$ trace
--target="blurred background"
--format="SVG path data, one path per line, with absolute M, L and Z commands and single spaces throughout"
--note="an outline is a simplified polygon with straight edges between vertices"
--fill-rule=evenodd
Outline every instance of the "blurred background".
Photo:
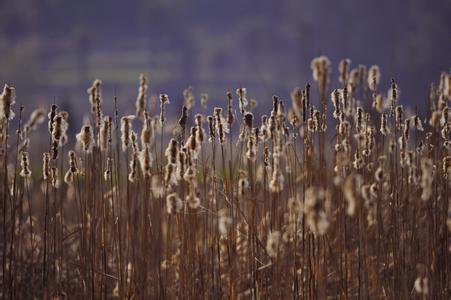
M 260 0 L 221 1 L 201 0 L 99 0 L 95 1 L 33 0 L 0 0 L 0 84 L 9 83 L 17 88 L 17 102 L 29 105 L 48 104 L 54 99 L 74 116 L 81 117 L 82 111 L 88 109 L 88 97 L 86 90 L 95 78 L 103 79 L 104 107 L 111 109 L 112 93 L 117 92 L 123 113 L 132 112 L 138 89 L 138 76 L 142 72 L 149 76 L 149 94 L 168 93 L 173 103 L 182 100 L 182 90 L 192 84 L 196 95 L 206 92 L 210 95 L 210 103 L 225 103 L 225 92 L 241 86 L 248 88 L 249 95 L 257 99 L 262 110 L 268 108 L 274 93 L 288 100 L 293 87 L 302 86 L 311 79 L 310 60 L 319 55 L 327 55 L 333 63 L 333 77 L 335 82 L 338 73 L 337 68 L 339 60 L 348 57 L 352 59 L 352 66 L 378 64 L 382 69 L 382 89 L 388 89 L 390 77 L 396 77 L 401 91 L 401 103 L 423 104 L 427 95 L 430 82 L 438 80 L 440 72 L 449 70 L 451 63 L 451 0 L 376 1 Z

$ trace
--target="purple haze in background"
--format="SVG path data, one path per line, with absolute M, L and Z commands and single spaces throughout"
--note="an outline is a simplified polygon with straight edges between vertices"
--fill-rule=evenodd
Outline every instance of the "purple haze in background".
M 438 80 L 441 71 L 447 71 L 451 65 L 451 5 L 449 0 L 376 1 L 258 0 L 241 1 L 181 0 L 102 1 L 24 0 L 4 1 L 0 1 L 0 82 L 16 86 L 18 102 L 34 107 L 40 104 L 48 105 L 54 97 L 63 108 L 70 111 L 72 118 L 80 118 L 88 106 L 87 88 L 96 77 L 102 79 L 105 108 L 111 110 L 111 98 L 116 90 L 123 113 L 132 110 L 138 87 L 138 76 L 142 72 L 150 77 L 149 94 L 168 93 L 177 109 L 184 88 L 192 84 L 196 95 L 206 92 L 210 95 L 210 109 L 215 104 L 225 104 L 225 92 L 241 86 L 247 87 L 249 95 L 259 100 L 259 109 L 270 108 L 271 95 L 276 94 L 287 100 L 292 89 L 311 80 L 310 60 L 316 56 L 323 54 L 329 57 L 333 64 L 332 84 L 336 83 L 338 61 L 343 58 L 350 57 L 354 68 L 361 63 L 368 66 L 375 64 L 380 65 L 382 74 L 381 89 L 388 90 L 390 78 L 396 77 L 402 94 L 399 102 L 423 107 L 427 96 L 430 82 Z

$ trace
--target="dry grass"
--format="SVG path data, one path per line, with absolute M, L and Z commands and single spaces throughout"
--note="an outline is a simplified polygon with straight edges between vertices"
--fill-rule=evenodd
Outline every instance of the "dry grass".
M 25 109 L 14 106 L 14 89 L 6 85 L 0 97 L 1 184 L 1 298 L 105 298 L 260 299 L 294 298 L 299 299 L 403 299 L 412 298 L 445 299 L 450 296 L 450 248 L 451 212 L 448 193 L 451 171 L 449 131 L 451 123 L 449 110 L 451 75 L 443 73 L 438 85 L 433 85 L 422 117 L 398 105 L 398 86 L 392 79 L 387 94 L 377 66 L 350 69 L 350 59 L 339 62 L 339 89 L 330 89 L 330 63 L 326 57 L 312 60 L 314 84 L 293 90 L 291 106 L 274 95 L 270 115 L 253 116 L 255 101 L 249 99 L 244 88 L 237 89 L 235 97 L 229 92 L 222 108 L 207 109 L 208 96 L 203 94 L 197 108 L 192 88 L 184 91 L 185 102 L 178 123 L 165 112 L 171 96 L 161 93 L 159 109 L 149 109 L 147 78 L 141 76 L 134 115 L 122 116 L 117 109 L 118 98 L 113 99 L 115 109 L 110 117 L 105 116 L 102 107 L 101 81 L 97 79 L 88 91 L 92 114 L 75 138 L 66 134 L 71 118 L 54 104 L 48 114 L 48 137 L 40 137 L 49 151 L 42 154 L 29 142 L 34 129 L 46 119 L 44 110 L 33 111 L 28 122 L 23 122 Z M 16 112 L 17 128 L 10 128 L 14 108 Z M 39 155 L 43 157 L 42 163 L 30 159 Z

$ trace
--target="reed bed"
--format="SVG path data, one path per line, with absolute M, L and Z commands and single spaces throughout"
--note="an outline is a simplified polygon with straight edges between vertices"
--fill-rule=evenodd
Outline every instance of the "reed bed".
M 184 103 L 177 108 L 181 117 L 168 115 L 171 95 L 162 93 L 151 109 L 147 77 L 140 75 L 134 115 L 124 115 L 117 109 L 121 99 L 113 97 L 110 116 L 103 109 L 102 82 L 96 79 L 86 93 L 92 110 L 81 126 L 71 123 L 69 113 L 59 110 L 57 102 L 29 114 L 29 107 L 15 105 L 15 88 L 5 85 L 0 98 L 0 114 L 1 278 L 0 297 L 6 299 L 59 298 L 122 299 L 222 299 L 450 299 L 450 251 L 451 211 L 449 192 L 451 169 L 450 118 L 451 74 L 443 73 L 432 87 L 421 109 L 404 108 L 398 101 L 400 93 L 395 79 L 383 81 L 378 66 L 352 68 L 350 59 L 343 59 L 338 66 L 338 87 L 331 87 L 332 68 L 328 59 L 322 55 L 312 61 L 313 82 L 293 90 L 290 102 L 273 95 L 272 110 L 266 115 L 255 115 L 257 101 L 250 99 L 245 87 L 224 95 L 224 104 L 210 109 L 207 94 L 201 94 L 198 106 L 192 87 L 183 91 Z M 39 135 L 40 145 L 31 144 L 35 129 L 47 123 L 47 133 Z M 67 134 L 69 125 L 81 129 L 75 137 Z

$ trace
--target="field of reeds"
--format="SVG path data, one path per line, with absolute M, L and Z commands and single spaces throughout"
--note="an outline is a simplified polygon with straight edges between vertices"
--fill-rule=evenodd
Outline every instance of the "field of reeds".
M 33 110 L 24 103 L 15 104 L 15 88 L 5 84 L 0 100 L 1 290 L 1 299 L 132 299 L 449 299 L 451 291 L 451 210 L 449 193 L 451 170 L 450 117 L 451 75 L 443 72 L 431 86 L 429 97 L 418 99 L 425 105 L 415 109 L 399 105 L 399 90 L 395 79 L 382 79 L 378 66 L 352 68 L 348 58 L 338 64 L 339 86 L 331 86 L 332 65 L 323 55 L 312 61 L 313 80 L 302 88 L 294 88 L 289 102 L 276 96 L 259 101 L 273 101 L 269 114 L 255 115 L 257 101 L 250 98 L 245 88 L 225 93 L 223 105 L 210 107 L 206 93 L 197 97 L 191 88 L 185 89 L 177 117 L 167 114 L 172 95 L 162 93 L 151 109 L 147 77 L 140 75 L 134 115 L 125 115 L 117 109 L 121 99 L 103 99 L 101 80 L 96 80 L 86 93 L 92 110 L 81 125 L 72 123 L 69 113 L 58 109 L 58 101 L 50 101 L 47 108 Z M 67 135 L 69 125 L 80 129 L 76 136 Z M 105 102 L 114 110 L 107 112 Z

